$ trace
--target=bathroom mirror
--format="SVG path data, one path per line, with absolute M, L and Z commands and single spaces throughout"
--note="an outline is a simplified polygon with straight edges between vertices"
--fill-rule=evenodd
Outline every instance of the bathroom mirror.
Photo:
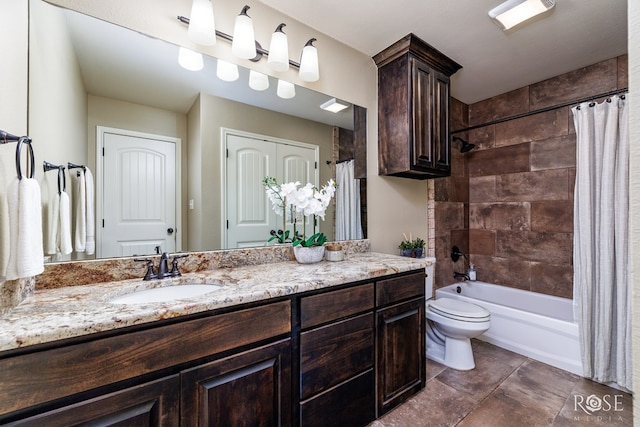
M 294 99 L 283 99 L 276 96 L 277 79 L 270 76 L 268 90 L 255 91 L 248 87 L 249 70 L 239 66 L 239 79 L 233 83 L 216 78 L 216 58 L 204 56 L 204 68 L 200 71 L 188 71 L 178 65 L 178 46 L 73 11 L 62 9 L 39 0 L 30 0 L 29 133 L 38 143 L 37 160 L 60 164 L 71 162 L 87 166 L 95 172 L 101 170 L 98 152 L 100 145 L 98 128 L 119 129 L 180 139 L 176 154 L 176 207 L 177 249 L 184 251 L 199 251 L 225 248 L 224 211 L 225 195 L 233 186 L 220 170 L 223 159 L 223 133 L 228 132 L 259 139 L 266 136 L 284 144 L 291 142 L 318 148 L 317 167 L 318 184 L 322 185 L 334 175 L 333 167 L 339 142 L 354 129 L 354 110 L 363 108 L 352 105 L 338 114 L 321 110 L 319 106 L 333 97 L 296 85 Z M 45 207 L 55 177 L 43 173 L 40 179 Z M 327 212 L 327 221 L 321 225 L 321 231 L 333 238 L 332 212 Z M 70 260 L 93 258 L 73 253 Z M 106 216 L 110 204 L 105 202 L 102 208 Z M 97 228 L 102 220 L 96 215 Z

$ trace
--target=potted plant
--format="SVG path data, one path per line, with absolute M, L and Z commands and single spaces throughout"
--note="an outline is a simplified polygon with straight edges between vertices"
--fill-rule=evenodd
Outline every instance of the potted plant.
M 423 255 L 424 250 L 425 242 L 424 240 L 420 238 L 416 238 L 413 242 L 413 256 L 417 258 L 421 258 Z
M 412 257 L 413 247 L 413 242 L 407 239 L 404 239 L 398 246 L 402 253 L 402 256 L 408 257 Z
M 402 256 L 420 258 L 423 256 L 425 241 L 418 237 L 414 240 L 410 234 L 409 238 L 403 233 L 404 240 L 402 240 L 398 247 L 402 252 Z

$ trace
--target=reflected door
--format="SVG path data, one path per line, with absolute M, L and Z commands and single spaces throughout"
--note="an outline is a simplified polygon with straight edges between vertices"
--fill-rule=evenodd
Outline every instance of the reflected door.
M 172 252 L 176 250 L 176 204 L 175 167 L 176 143 L 167 140 L 155 139 L 151 135 L 147 137 L 105 132 L 103 136 L 103 173 L 102 188 L 103 214 L 102 235 L 98 243 L 98 257 L 114 257 L 153 254 L 157 251 Z
M 294 181 L 317 183 L 315 170 L 317 150 L 309 147 L 231 134 L 227 134 L 226 190 L 227 204 L 227 235 L 226 248 L 256 247 L 264 245 L 270 236 L 271 230 L 281 230 L 283 226 L 283 217 L 275 214 L 261 181 L 268 176 L 276 177 L 279 183 Z M 292 233 L 293 228 L 291 215 L 287 214 L 286 228 Z M 313 225 L 307 224 L 307 236 L 312 235 Z M 302 233 L 302 216 L 298 217 L 298 229 Z

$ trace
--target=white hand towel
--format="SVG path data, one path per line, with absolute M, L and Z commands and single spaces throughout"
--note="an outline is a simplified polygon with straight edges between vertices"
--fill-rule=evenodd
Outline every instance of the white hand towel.
M 65 255 L 70 254 L 73 250 L 71 234 L 70 200 L 68 194 L 63 190 L 60 195 L 60 223 L 59 227 L 60 247 L 60 252 Z
M 60 195 L 56 192 L 51 199 L 48 206 L 48 232 L 46 246 L 46 253 L 50 255 L 55 255 L 58 251 L 58 234 L 60 219 Z
M 86 202 L 86 253 L 90 255 L 94 254 L 95 250 L 95 221 L 94 198 L 94 182 L 92 173 L 87 166 L 84 173 L 85 180 Z
M 86 197 L 85 180 L 83 171 L 80 169 L 75 173 L 71 173 L 74 183 L 74 193 L 75 197 L 73 202 L 74 206 L 75 224 L 74 235 L 75 233 L 75 248 L 76 252 L 85 252 L 86 244 Z
M 5 189 L 0 187 L 0 281 L 2 281 L 2 277 L 6 276 L 6 268 L 9 260 L 10 248 L 10 234 L 9 213 Z
M 20 180 L 16 179 L 10 184 L 7 195 L 7 200 L 9 208 L 10 232 L 10 251 L 6 279 L 13 280 L 38 275 L 44 271 L 44 263 L 42 243 L 42 224 L 40 188 L 37 180 L 26 178 Z

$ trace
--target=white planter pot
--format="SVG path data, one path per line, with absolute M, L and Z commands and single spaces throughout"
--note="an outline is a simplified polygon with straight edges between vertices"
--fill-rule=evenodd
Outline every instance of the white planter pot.
M 316 263 L 322 260 L 324 255 L 325 247 L 323 246 L 304 247 L 300 246 L 293 247 L 295 257 L 298 262 L 304 264 L 312 263 Z

